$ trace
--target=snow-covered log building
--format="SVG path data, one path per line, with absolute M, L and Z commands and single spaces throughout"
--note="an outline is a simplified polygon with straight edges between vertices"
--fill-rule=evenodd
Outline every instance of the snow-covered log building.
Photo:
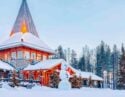
M 55 53 L 54 52 L 48 45 L 47 45 L 41 40 L 40 39 L 35 27 L 35 26 L 30 13 L 26 0 L 23 0 L 22 4 L 19 11 L 17 18 L 15 22 L 12 30 L 10 34 L 10 36 L 7 40 L 0 43 L 0 59 L 5 61 L 8 62 L 16 67 L 22 66 L 20 67 L 23 68 L 22 64 L 15 64 L 17 63 L 21 63 L 23 62 L 24 67 L 27 63 L 28 62 L 33 64 L 38 62 L 44 60 L 48 59 L 49 56 Z
M 35 27 L 34 23 L 27 4 L 26 0 L 23 0 L 22 4 L 20 8 L 19 12 L 12 30 L 8 39 L 0 43 L 0 68 L 5 66 L 2 66 L 8 64 L 11 66 L 12 66 L 16 69 L 21 71 L 20 73 L 23 75 L 24 79 L 29 79 L 30 76 L 33 76 L 33 79 L 36 80 L 40 80 L 41 77 L 42 81 L 42 85 L 44 85 L 48 86 L 49 82 L 49 78 L 50 76 L 54 71 L 59 72 L 62 64 L 64 63 L 68 66 L 67 71 L 71 77 L 73 75 L 75 74 L 76 75 L 82 74 L 80 75 L 85 79 L 89 79 L 90 75 L 92 78 L 92 80 L 97 81 L 103 81 L 103 79 L 91 73 L 84 72 L 80 72 L 69 65 L 63 60 L 61 59 L 49 59 L 49 57 L 55 53 L 51 48 L 40 39 Z M 13 68 L 9 67 L 9 66 L 5 68 L 11 69 Z M 6 61 L 6 64 L 5 63 Z
M 102 82 L 103 80 L 103 79 L 92 73 L 88 72 L 82 72 L 75 69 L 68 64 L 65 60 L 61 59 L 47 59 L 49 60 L 42 61 L 34 65 L 28 65 L 22 72 L 24 76 L 26 79 L 30 79 L 30 74 L 34 74 L 34 78 L 35 80 L 39 80 L 40 79 L 40 75 L 41 76 L 43 80 L 42 81 L 42 85 L 49 85 L 49 81 L 50 77 L 49 76 L 55 72 L 55 71 L 59 73 L 60 73 L 61 67 L 61 65 L 66 64 L 67 66 L 67 71 L 69 76 L 71 77 L 75 75 L 80 76 L 84 79 L 83 82 L 87 84 L 88 81 L 91 76 L 92 80 L 93 81 L 98 82 L 98 81 Z

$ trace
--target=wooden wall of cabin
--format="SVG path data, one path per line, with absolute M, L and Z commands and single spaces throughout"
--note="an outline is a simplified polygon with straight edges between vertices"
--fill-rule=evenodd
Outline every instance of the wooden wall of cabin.
M 49 82 L 49 76 L 47 71 L 49 70 L 32 70 L 34 71 L 30 70 L 28 71 L 27 69 L 27 71 L 23 71 L 21 72 L 23 75 L 23 79 L 26 80 L 30 80 L 39 81 L 40 84 L 46 86 L 48 86 Z
M 41 85 L 48 86 L 49 86 L 50 79 L 50 75 L 54 73 L 56 71 L 60 70 L 61 68 L 61 64 L 57 64 L 56 66 L 50 69 L 46 69 L 34 70 L 28 70 L 22 71 L 23 77 L 26 81 L 27 80 L 31 78 L 32 76 L 33 80 L 39 80 Z
M 35 60 L 39 61 L 48 59 L 50 54 L 49 53 L 37 50 L 25 47 L 16 47 L 14 48 L 3 50 L 0 51 L 0 59 L 2 59 L 6 61 L 12 59 L 20 59 L 22 57 L 24 59 Z

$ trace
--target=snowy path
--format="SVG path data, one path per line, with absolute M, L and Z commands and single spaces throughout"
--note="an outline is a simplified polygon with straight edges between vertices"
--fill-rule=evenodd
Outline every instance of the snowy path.
M 25 88 L 10 88 L 9 86 L 5 86 L 7 87 L 0 89 L 0 97 L 125 97 L 125 91 L 121 91 L 117 90 L 114 91 L 109 89 L 99 89 L 87 88 L 77 89 L 67 90 L 69 91 L 63 90 L 53 89 L 45 87 L 39 87 L 37 86 L 32 89 L 29 89 L 29 90 Z

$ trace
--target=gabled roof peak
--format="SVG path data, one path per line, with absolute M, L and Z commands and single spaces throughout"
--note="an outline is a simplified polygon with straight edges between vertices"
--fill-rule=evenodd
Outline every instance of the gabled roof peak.
M 38 32 L 37 34 L 36 28 L 33 21 L 30 11 L 28 7 L 28 5 L 26 0 L 22 0 L 22 3 L 18 13 L 18 15 L 15 22 L 12 30 L 10 36 L 16 33 L 20 32 L 24 33 L 28 32 L 31 33 L 36 36 L 39 37 Z

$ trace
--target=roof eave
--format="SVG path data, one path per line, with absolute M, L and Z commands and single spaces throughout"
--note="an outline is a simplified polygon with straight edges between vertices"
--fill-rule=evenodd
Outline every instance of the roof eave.
M 50 49 L 46 50 L 44 50 L 42 49 L 48 49 L 46 48 L 38 47 L 38 48 L 34 46 L 34 47 L 26 44 L 25 42 L 18 42 L 20 43 L 16 43 L 10 46 L 8 45 L 10 44 L 6 45 L 1 45 L 0 47 L 0 51 L 3 50 L 12 48 L 22 46 L 28 47 L 34 49 L 35 49 L 46 52 L 50 54 L 54 54 L 56 53 L 52 50 L 48 50 Z

